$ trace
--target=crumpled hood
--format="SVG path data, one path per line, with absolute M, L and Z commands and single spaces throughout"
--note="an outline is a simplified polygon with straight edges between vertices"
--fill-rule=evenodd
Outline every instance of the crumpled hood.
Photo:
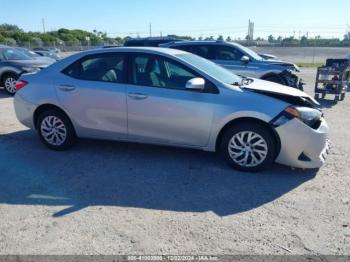
M 268 59 L 264 60 L 264 62 L 265 63 L 273 65 L 277 65 L 287 67 L 294 67 L 295 70 L 299 72 L 300 70 L 300 69 L 296 64 L 289 62 L 281 60 L 271 59 Z
M 319 104 L 314 98 L 302 91 L 298 89 L 279 84 L 259 79 L 254 79 L 252 80 L 254 81 L 249 84 L 245 85 L 242 86 L 243 89 L 254 91 L 263 94 L 272 96 L 276 98 L 284 100 L 288 102 L 293 103 L 293 101 L 298 101 L 298 98 L 301 98 L 301 102 L 305 100 L 310 102 L 315 105 L 313 106 L 318 106 Z M 287 99 L 289 98 L 287 97 L 291 98 L 293 99 Z

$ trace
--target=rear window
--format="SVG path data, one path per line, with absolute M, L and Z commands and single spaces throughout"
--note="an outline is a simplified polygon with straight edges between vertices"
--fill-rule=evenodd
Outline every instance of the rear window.
M 82 80 L 99 81 L 105 82 L 124 83 L 125 79 L 124 68 L 124 55 L 116 53 L 106 53 L 104 54 L 90 55 L 83 58 L 72 64 L 62 71 L 65 74 L 70 77 Z

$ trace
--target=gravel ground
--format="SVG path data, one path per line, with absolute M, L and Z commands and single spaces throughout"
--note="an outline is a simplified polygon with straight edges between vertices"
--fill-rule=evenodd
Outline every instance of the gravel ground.
M 293 170 L 287 167 L 276 165 L 271 169 L 262 173 L 252 174 L 238 172 L 229 168 L 216 154 L 192 150 L 103 141 L 82 140 L 73 150 L 65 152 L 53 152 L 43 146 L 34 132 L 27 129 L 16 121 L 12 100 L 1 91 L 0 101 L 0 254 L 306 254 L 350 254 L 350 197 L 349 193 L 350 175 L 350 141 L 349 137 L 350 119 L 348 115 L 350 111 L 349 98 L 336 105 L 330 101 L 323 103 L 325 114 L 331 129 L 332 150 L 325 165 L 319 171 Z M 315 69 L 308 69 L 301 72 L 308 84 L 307 91 L 312 92 Z

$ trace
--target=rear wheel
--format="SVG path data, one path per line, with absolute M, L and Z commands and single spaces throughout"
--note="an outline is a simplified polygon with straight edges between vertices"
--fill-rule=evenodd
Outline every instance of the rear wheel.
M 343 101 L 345 98 L 345 93 L 342 93 L 340 97 L 340 101 Z
M 36 127 L 40 137 L 42 141 L 45 145 L 51 149 L 61 151 L 70 148 L 74 143 L 76 139 L 75 132 L 73 126 L 67 116 L 63 113 L 57 110 L 49 110 L 42 113 L 38 118 Z
M 19 78 L 17 74 L 11 73 L 7 73 L 3 78 L 2 83 L 6 92 L 11 95 L 14 95 L 16 92 L 16 83 L 18 79 Z
M 262 170 L 268 167 L 274 162 L 276 153 L 276 142 L 270 130 L 261 124 L 251 122 L 247 122 L 236 126 L 230 127 L 224 134 L 221 143 L 221 152 L 230 165 L 237 169 L 242 171 L 253 172 Z

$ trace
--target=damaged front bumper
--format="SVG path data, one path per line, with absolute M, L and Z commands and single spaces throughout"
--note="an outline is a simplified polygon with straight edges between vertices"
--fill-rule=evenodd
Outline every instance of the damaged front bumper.
M 283 72 L 282 71 L 282 75 L 283 79 L 285 79 L 287 85 L 291 87 L 296 88 L 303 91 L 305 83 L 304 84 L 303 80 L 293 73 L 291 71 L 287 70 Z
M 322 117 L 319 127 L 315 129 L 305 124 L 301 121 L 297 119 L 293 119 L 283 125 L 276 127 L 275 129 L 280 138 L 281 146 L 280 152 L 276 159 L 277 163 L 299 168 L 320 168 L 324 163 L 329 152 L 329 142 L 328 135 L 329 129 L 326 122 Z

